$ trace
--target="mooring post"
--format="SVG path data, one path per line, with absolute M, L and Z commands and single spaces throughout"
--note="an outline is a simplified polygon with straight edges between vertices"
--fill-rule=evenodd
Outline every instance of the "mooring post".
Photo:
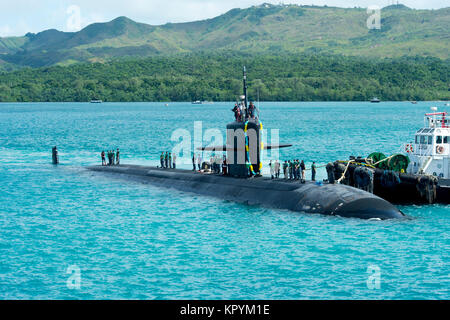
M 56 146 L 52 148 L 52 163 L 55 165 L 59 164 L 59 159 L 57 147 Z

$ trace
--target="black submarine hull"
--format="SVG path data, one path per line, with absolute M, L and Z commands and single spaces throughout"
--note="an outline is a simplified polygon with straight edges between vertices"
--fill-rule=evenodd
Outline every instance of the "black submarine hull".
M 349 218 L 374 219 L 387 219 L 402 218 L 406 216 L 390 203 L 376 196 L 364 191 L 344 185 L 330 184 L 318 185 L 312 181 L 304 184 L 282 180 L 273 180 L 266 178 L 255 178 L 247 179 L 211 174 L 205 174 L 186 170 L 172 169 L 163 169 L 152 167 L 132 165 L 120 165 L 118 166 L 93 166 L 87 168 L 92 171 L 136 177 L 154 185 L 223 199 L 251 205 L 258 205 L 269 208 L 289 210 L 291 211 L 344 217 Z

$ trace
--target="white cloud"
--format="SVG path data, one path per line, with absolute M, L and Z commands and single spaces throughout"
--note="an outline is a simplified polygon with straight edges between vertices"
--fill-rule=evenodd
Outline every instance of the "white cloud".
M 0 26 L 0 35 L 4 36 L 8 36 L 12 35 L 12 30 L 9 25 L 3 25 L 5 26 Z

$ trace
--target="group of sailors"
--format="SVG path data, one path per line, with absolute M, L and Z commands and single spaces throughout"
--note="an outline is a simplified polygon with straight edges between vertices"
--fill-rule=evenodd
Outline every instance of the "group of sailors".
M 240 102 L 242 103 L 236 103 L 233 109 L 230 110 L 234 112 L 235 121 L 239 122 L 243 122 L 246 120 L 251 119 L 255 119 L 256 107 L 252 101 L 249 105 L 250 106 L 246 107 L 244 102 Z
M 210 158 L 211 171 L 214 173 L 219 174 L 221 173 L 222 164 L 224 160 L 222 159 L 224 158 L 218 155 L 215 155 Z
M 209 166 L 210 165 L 211 172 L 212 172 L 216 174 L 220 174 L 227 175 L 228 173 L 228 165 L 227 163 L 226 156 L 214 155 L 210 158 Z M 196 155 L 194 152 L 192 155 L 192 164 L 193 168 L 192 171 L 200 171 L 205 168 L 202 168 L 203 164 L 203 160 L 201 154 L 199 153 Z
M 105 155 L 105 151 L 101 151 L 102 166 L 109 166 L 116 165 L 120 165 L 120 151 L 118 147 L 116 151 L 112 150 L 108 150 L 106 154 Z M 106 161 L 106 160 L 106 155 L 108 159 L 108 161 Z
M 304 161 L 296 159 L 294 160 L 286 160 L 282 165 L 283 174 L 285 180 L 299 180 L 303 183 L 306 181 L 305 176 L 306 166 Z M 269 165 L 271 177 L 273 179 L 280 179 L 281 165 L 277 160 L 274 162 L 270 161 Z M 311 166 L 311 175 L 312 181 L 316 181 L 316 175 L 317 169 L 314 161 Z
M 172 157 L 172 153 L 165 151 L 167 152 L 162 152 L 160 156 L 160 160 L 161 168 L 170 169 L 176 169 L 176 160 L 177 158 L 175 154 L 174 153 Z

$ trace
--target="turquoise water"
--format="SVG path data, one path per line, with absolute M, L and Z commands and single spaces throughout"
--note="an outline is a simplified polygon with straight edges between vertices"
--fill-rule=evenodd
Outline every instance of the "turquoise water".
M 231 104 L 221 103 L 206 105 L 145 103 L 137 104 L 69 104 L 0 104 L 0 298 L 5 299 L 403 299 L 449 299 L 450 205 L 405 206 L 400 209 L 413 218 L 407 221 L 388 221 L 376 222 L 311 215 L 264 209 L 155 187 L 88 172 L 82 167 L 99 163 L 100 150 L 121 147 L 123 163 L 157 164 L 160 151 L 173 147 L 170 137 L 174 129 L 183 128 L 193 132 L 194 121 L 207 120 L 202 127 L 223 129 L 226 122 L 232 119 Z M 410 142 L 414 131 L 423 124 L 423 114 L 438 103 L 382 103 L 378 105 L 367 103 L 262 103 L 261 116 L 266 129 L 280 129 L 280 141 L 296 145 L 281 152 L 281 159 L 298 158 L 323 164 L 334 159 L 380 151 L 388 154 L 399 151 L 403 143 Z M 368 268 L 379 269 L 379 288 L 368 285 Z M 51 148 L 58 144 L 62 164 L 57 167 L 51 165 Z M 67 282 L 72 279 L 67 269 L 79 269 L 79 282 Z

